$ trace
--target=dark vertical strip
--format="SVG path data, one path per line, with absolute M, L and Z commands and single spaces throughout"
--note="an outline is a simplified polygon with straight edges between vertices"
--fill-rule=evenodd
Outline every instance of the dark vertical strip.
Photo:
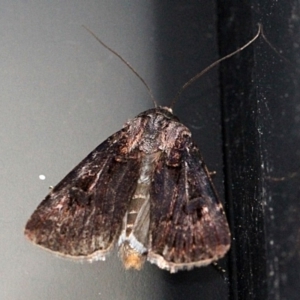
M 221 78 L 224 142 L 226 189 L 227 196 L 229 203 L 230 218 L 233 240 L 230 262 L 231 284 L 231 299 L 267 299 L 266 268 L 266 255 L 264 221 L 264 216 L 262 202 L 262 190 L 261 179 L 262 175 L 259 133 L 257 129 L 260 118 L 258 111 L 256 89 L 254 83 L 255 53 L 253 45 L 230 60 L 224 62 L 221 69 Z M 247 4 L 236 1 L 220 2 L 219 12 L 220 46 L 220 57 L 241 46 L 254 35 L 253 17 L 251 7 L 251 1 Z
M 297 299 L 299 295 L 299 265 L 299 231 L 300 225 L 299 212 L 299 169 L 300 165 L 299 154 L 300 138 L 299 131 L 299 71 L 299 50 L 296 45 L 299 44 L 299 6 L 291 1 L 278 2 L 274 1 L 218 1 L 220 57 L 237 48 L 255 34 L 257 21 L 263 24 L 266 36 L 283 55 L 293 63 L 290 65 L 284 61 L 261 40 L 232 59 L 222 63 L 221 76 L 222 104 L 226 183 L 226 192 L 229 203 L 230 219 L 233 237 L 230 266 L 231 270 L 231 299 Z

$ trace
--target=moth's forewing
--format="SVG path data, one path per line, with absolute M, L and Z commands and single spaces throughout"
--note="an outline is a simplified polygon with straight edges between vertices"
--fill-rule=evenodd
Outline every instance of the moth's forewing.
M 188 136 L 184 137 L 180 137 L 181 141 L 177 143 L 177 150 L 170 155 L 165 154 L 161 156 L 161 160 L 157 165 L 153 177 L 153 184 L 151 190 L 151 202 L 150 249 L 148 259 L 162 268 L 174 272 L 183 269 L 190 269 L 194 267 L 204 266 L 224 256 L 230 247 L 230 233 L 227 220 L 199 151 Z M 161 181 L 165 184 L 160 185 Z
M 113 135 L 94 150 L 59 183 L 40 204 L 30 218 L 25 227 L 25 235 L 34 243 L 62 255 L 77 258 L 102 259 L 114 245 L 121 231 L 122 221 L 135 188 L 139 172 L 139 164 L 138 159 L 133 152 L 129 157 L 122 153 L 122 142 L 124 138 L 124 130 Z

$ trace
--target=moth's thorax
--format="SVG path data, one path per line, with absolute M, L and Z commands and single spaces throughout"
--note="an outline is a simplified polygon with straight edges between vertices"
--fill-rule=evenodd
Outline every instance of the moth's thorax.
M 184 136 L 191 136 L 191 133 L 187 127 L 180 123 L 178 118 L 172 114 L 172 109 L 165 107 L 160 107 L 148 110 L 140 114 L 135 118 L 131 120 L 126 124 L 128 129 L 129 134 L 128 139 L 131 141 L 129 151 L 134 150 L 137 146 L 140 151 L 146 153 L 153 153 L 159 150 L 169 153 L 170 151 L 178 141 L 178 139 Z

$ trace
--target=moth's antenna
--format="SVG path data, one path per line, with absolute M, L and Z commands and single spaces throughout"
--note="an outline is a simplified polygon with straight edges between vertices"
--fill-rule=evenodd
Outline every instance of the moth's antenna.
M 258 31 L 256 35 L 248 42 L 243 46 L 239 48 L 233 52 L 227 55 L 216 61 L 207 67 L 199 73 L 198 73 L 183 85 L 176 95 L 173 99 L 171 103 L 170 108 L 173 108 L 174 105 L 184 90 L 198 79 L 204 74 L 217 65 L 221 62 L 231 57 L 240 52 L 246 48 L 256 40 L 260 35 L 262 31 L 262 25 L 260 24 L 258 24 Z
M 144 85 L 146 88 L 153 102 L 155 107 L 157 107 L 158 106 L 156 101 L 150 88 L 146 82 L 131 65 L 119 54 L 111 48 L 108 46 L 102 41 L 101 41 L 99 37 L 88 28 L 86 26 L 82 25 L 100 44 L 116 56 L 125 64 L 126 64 L 129 69 L 137 76 Z
M 277 55 L 291 66 L 294 67 L 294 65 L 287 59 L 282 55 L 280 53 L 271 43 L 267 38 L 264 33 L 262 26 L 261 29 L 261 35 L 262 37 L 268 45 Z

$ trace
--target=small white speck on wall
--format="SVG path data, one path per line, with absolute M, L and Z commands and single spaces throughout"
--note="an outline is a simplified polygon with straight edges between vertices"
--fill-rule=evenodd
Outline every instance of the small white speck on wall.
M 46 178 L 46 176 L 42 174 L 40 175 L 39 176 L 40 181 L 41 180 L 45 180 Z

